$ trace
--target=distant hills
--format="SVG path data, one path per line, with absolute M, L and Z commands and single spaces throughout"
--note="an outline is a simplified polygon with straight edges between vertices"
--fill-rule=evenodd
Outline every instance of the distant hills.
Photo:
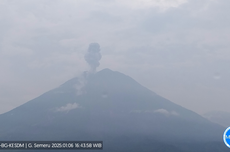
M 136 152 L 135 151 L 177 152 L 212 152 L 225 151 L 230 150 L 222 143 L 222 135 L 225 128 L 217 124 L 213 123 L 199 115 L 172 102 L 160 96 L 141 85 L 132 78 L 121 73 L 109 69 L 105 69 L 94 74 L 85 72 L 79 77 L 74 78 L 66 82 L 59 87 L 49 91 L 34 99 L 6 113 L 0 115 L 0 140 L 92 140 L 101 140 L 105 143 L 103 151 L 109 152 L 128 151 Z

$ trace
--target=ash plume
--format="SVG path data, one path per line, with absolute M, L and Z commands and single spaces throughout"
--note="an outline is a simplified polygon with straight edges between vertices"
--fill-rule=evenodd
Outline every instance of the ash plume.
M 88 50 L 85 56 L 86 63 L 87 62 L 90 66 L 90 72 L 94 73 L 95 72 L 97 67 L 100 65 L 99 61 L 101 58 L 102 57 L 100 53 L 100 45 L 97 43 L 91 43 L 89 46 Z

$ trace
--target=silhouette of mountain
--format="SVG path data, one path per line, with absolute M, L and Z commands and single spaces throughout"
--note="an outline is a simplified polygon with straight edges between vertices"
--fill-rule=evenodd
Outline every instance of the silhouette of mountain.
M 87 140 L 96 140 L 105 142 L 103 151 L 157 151 L 161 152 L 168 151 L 181 151 L 212 152 L 228 150 L 222 142 L 223 127 L 211 122 L 197 114 L 191 111 L 173 103 L 144 87 L 130 77 L 118 72 L 107 69 L 105 69 L 94 74 L 85 72 L 82 76 L 74 78 L 66 82 L 59 87 L 49 91 L 34 99 L 6 113 L 0 115 L 0 140 L 72 140 L 84 141 Z

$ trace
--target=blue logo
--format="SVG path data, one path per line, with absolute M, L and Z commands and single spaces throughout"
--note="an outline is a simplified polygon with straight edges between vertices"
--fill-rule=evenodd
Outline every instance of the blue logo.
M 223 140 L 226 146 L 230 148 L 230 127 L 228 127 L 225 131 L 223 135 Z

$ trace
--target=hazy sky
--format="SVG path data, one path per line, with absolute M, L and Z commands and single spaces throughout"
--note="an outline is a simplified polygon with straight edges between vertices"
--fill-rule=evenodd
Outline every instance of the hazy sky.
M 176 103 L 201 114 L 213 110 L 230 111 L 230 14 L 230 0 L 19 0 L 0 0 L 0 113 L 5 112 L 30 100 L 45 92 L 58 86 L 69 79 L 90 68 L 83 58 L 90 43 L 95 42 L 100 43 L 102 57 L 98 70 L 109 68 L 127 74 L 151 90 Z

